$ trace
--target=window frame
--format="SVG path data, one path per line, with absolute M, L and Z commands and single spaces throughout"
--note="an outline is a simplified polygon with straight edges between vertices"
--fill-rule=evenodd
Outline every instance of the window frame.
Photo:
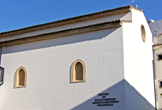
M 27 71 L 25 67 L 22 66 L 20 67 L 16 70 L 15 77 L 14 88 L 22 88 L 27 86 Z M 20 81 L 19 77 L 19 73 L 21 69 L 24 71 L 25 74 L 24 78 L 25 76 L 24 81 L 24 85 L 19 85 L 19 79 Z
M 83 60 L 79 59 L 78 59 L 74 61 L 71 67 L 71 83 L 84 82 L 86 82 L 86 66 Z M 83 68 L 83 80 L 75 80 L 74 76 L 76 76 L 73 74 L 76 74 L 75 71 L 76 73 L 75 69 L 76 65 L 78 62 L 82 64 Z

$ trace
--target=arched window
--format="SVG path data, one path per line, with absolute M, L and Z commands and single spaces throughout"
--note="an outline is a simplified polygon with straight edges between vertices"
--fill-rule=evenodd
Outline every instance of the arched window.
M 83 67 L 81 63 L 79 62 L 78 61 L 75 67 L 75 79 L 78 80 L 83 80 Z
M 27 72 L 25 68 L 26 67 L 22 67 L 22 66 L 18 68 L 15 75 L 15 85 L 14 86 L 15 88 L 26 87 L 27 81 Z
M 85 63 L 80 59 L 76 59 L 78 60 L 74 61 L 71 67 L 71 82 L 85 82 L 86 80 L 86 68 Z
M 24 83 L 25 79 L 25 72 L 22 68 L 19 72 L 19 83 L 18 81 L 19 85 L 24 86 L 25 82 Z

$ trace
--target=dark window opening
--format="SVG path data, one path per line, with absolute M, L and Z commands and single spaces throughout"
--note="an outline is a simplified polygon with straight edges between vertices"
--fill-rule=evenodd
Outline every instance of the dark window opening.
M 162 81 L 160 81 L 160 87 L 162 87 Z
M 158 55 L 158 60 L 162 60 L 162 55 Z
M 159 88 L 162 88 L 162 80 L 159 80 Z

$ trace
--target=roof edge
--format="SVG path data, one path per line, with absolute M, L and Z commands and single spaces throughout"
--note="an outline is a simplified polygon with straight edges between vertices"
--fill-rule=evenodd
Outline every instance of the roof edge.
M 14 30 L 3 32 L 0 33 L 0 38 L 7 37 L 20 34 L 36 31 L 45 29 L 49 28 L 54 27 L 65 25 L 75 23 L 89 20 L 94 19 L 100 18 L 106 16 L 110 16 L 123 13 L 129 12 L 131 8 L 139 10 L 139 9 L 133 7 L 128 5 L 129 6 L 125 6 L 112 9 L 105 10 L 97 12 L 87 14 L 74 17 L 64 19 L 55 21 L 42 24 L 35 25 L 27 27 Z
M 41 34 L 37 35 L 28 36 L 19 38 L 13 39 L 2 41 L 0 43 L 0 47 L 7 46 L 15 45 L 20 44 L 32 42 L 44 40 L 56 38 L 70 36 L 68 35 L 73 35 L 89 32 L 101 30 L 112 28 L 120 27 L 121 26 L 123 22 L 129 22 L 129 23 L 132 21 L 113 20 L 115 21 L 110 21 L 99 23 L 88 25 L 86 25 L 84 26 L 71 28 L 57 31 L 46 33 Z

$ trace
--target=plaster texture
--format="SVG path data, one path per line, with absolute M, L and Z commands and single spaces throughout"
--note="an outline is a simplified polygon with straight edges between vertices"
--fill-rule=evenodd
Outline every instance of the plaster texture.
M 153 58 L 152 49 L 152 37 L 151 32 L 148 25 L 144 15 L 143 12 L 135 11 L 137 10 L 132 10 L 132 23 L 124 23 L 123 26 L 123 32 L 124 58 L 124 74 L 125 80 L 129 82 L 129 84 L 139 92 L 143 98 L 143 99 L 137 101 L 136 99 L 137 97 L 136 96 L 137 94 L 131 95 L 133 96 L 128 95 L 129 93 L 129 91 L 127 87 L 126 88 L 125 95 L 126 93 L 126 110 L 140 110 L 142 109 L 153 110 L 155 105 L 154 90 L 153 71 L 153 67 L 152 62 Z M 143 42 L 140 28 L 142 24 L 145 28 L 146 34 L 146 42 Z M 141 100 L 145 100 L 149 101 L 145 103 L 140 103 L 142 102 L 146 102 Z M 128 103 L 131 101 L 133 101 L 132 103 Z
M 1 103 L 0 109 L 5 110 L 23 110 L 28 109 L 49 110 L 53 109 L 60 110 L 72 110 L 84 102 L 90 99 L 88 102 L 89 108 L 96 110 L 100 109 L 91 103 L 95 100 L 93 98 L 103 91 L 107 91 L 107 89 L 113 86 L 119 82 L 123 80 L 124 76 L 123 62 L 122 35 L 122 28 L 113 28 L 115 29 L 110 29 L 66 37 L 43 41 L 20 45 L 17 45 L 9 47 L 4 47 L 2 51 L 2 66 L 5 67 L 5 82 L 2 88 L 1 94 L 3 94 L 1 98 L 2 102 Z M 70 68 L 73 62 L 78 58 L 82 59 L 85 63 L 87 68 L 87 77 L 86 82 L 80 83 L 70 83 Z M 16 71 L 20 66 L 24 66 L 28 70 L 27 88 L 21 88 L 13 89 L 14 77 Z M 116 91 L 109 91 L 110 97 L 114 97 L 120 100 L 124 100 L 124 83 L 121 83 L 119 87 Z M 116 108 L 124 108 L 124 101 L 122 101 L 109 109 L 116 110 Z M 103 110 L 108 108 L 102 108 Z M 120 94 L 117 92 L 120 91 Z
M 152 67 L 152 41 L 151 32 L 144 16 L 143 12 L 132 9 L 131 12 L 114 16 L 68 25 L 63 27 L 59 27 L 33 33 L 29 33 L 11 37 L 12 38 L 42 33 L 51 31 L 60 30 L 71 27 L 84 25 L 117 19 L 129 20 L 133 23 L 123 23 L 121 27 L 102 30 L 68 36 L 52 39 L 17 45 L 2 47 L 1 64 L 5 69 L 4 82 L 0 89 L 0 110 L 53 110 L 51 109 L 60 110 L 131 110 L 154 110 L 155 105 L 154 100 L 153 72 Z M 86 82 L 76 83 L 70 83 L 70 70 L 73 63 L 76 59 L 80 59 L 84 61 L 86 66 Z M 27 87 L 23 88 L 14 88 L 14 76 L 16 71 L 20 66 L 24 66 L 27 71 Z M 99 107 L 92 103 L 97 99 L 101 99 L 100 93 L 110 93 L 106 98 L 116 98 L 120 103 L 114 103 L 113 106 Z M 140 26 L 144 25 L 146 32 L 146 42 L 142 41 Z
M 161 67 L 162 65 L 162 61 L 160 60 L 156 60 L 158 59 L 158 55 L 161 54 L 162 54 L 162 48 L 160 45 L 159 48 L 154 49 L 154 57 L 155 61 L 154 59 L 155 73 L 155 81 L 156 95 L 156 101 L 158 110 L 160 110 L 162 107 L 161 102 L 162 104 L 162 98 L 161 94 L 162 92 L 162 88 L 160 86 L 159 81 L 162 81 L 162 74 L 161 76 L 162 71 Z
M 162 74 L 161 76 L 162 70 L 161 68 L 162 64 L 162 60 L 157 57 L 160 55 L 162 55 L 162 44 L 161 46 L 162 42 L 162 35 L 157 36 L 153 37 L 154 44 L 153 48 L 154 56 L 154 64 L 155 70 L 154 68 L 155 74 L 155 83 L 156 97 L 157 110 L 158 110 L 162 109 L 162 104 L 161 106 L 162 100 L 162 94 L 161 96 L 162 92 L 162 89 L 160 83 L 162 80 Z

